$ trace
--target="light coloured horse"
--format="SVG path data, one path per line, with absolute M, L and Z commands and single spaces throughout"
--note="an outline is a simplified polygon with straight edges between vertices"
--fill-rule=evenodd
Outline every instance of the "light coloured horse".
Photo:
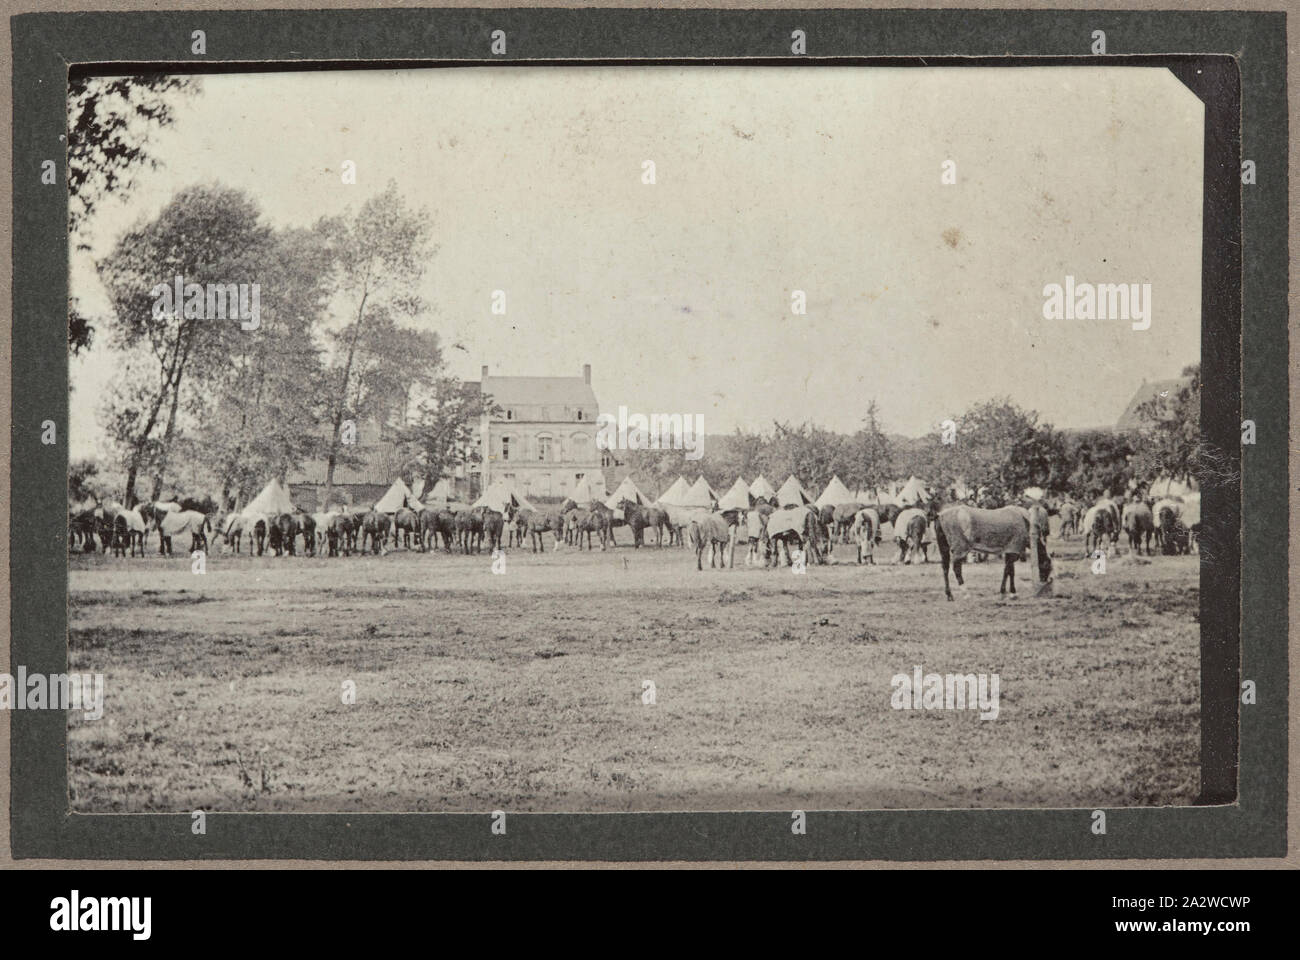
M 972 551 L 1003 556 L 1005 563 L 1000 588 L 1000 594 L 1016 594 L 1014 571 L 1015 562 L 1025 557 L 1031 542 L 1037 542 L 1040 580 L 1046 581 L 1050 571 L 1050 563 L 1045 546 L 1046 534 L 1037 512 L 1013 506 L 989 510 L 960 505 L 941 510 L 935 526 L 941 561 L 946 599 L 953 600 L 949 579 L 950 564 L 959 586 L 963 586 L 962 563 L 967 554 Z

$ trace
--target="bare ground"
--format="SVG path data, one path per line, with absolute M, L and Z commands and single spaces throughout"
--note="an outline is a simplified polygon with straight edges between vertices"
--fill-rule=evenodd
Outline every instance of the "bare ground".
M 70 790 L 73 809 L 84 811 L 270 810 L 304 811 L 585 811 L 1124 805 L 1190 804 L 1199 788 L 1199 649 L 1197 557 L 1112 558 L 1104 575 L 1093 575 L 1077 541 L 1057 542 L 1055 596 L 1031 600 L 1027 564 L 1018 565 L 1022 599 L 998 599 L 999 563 L 967 564 L 968 595 L 945 603 L 938 564 L 811 567 L 806 575 L 755 569 L 698 572 L 686 550 L 509 552 L 505 574 L 493 575 L 490 558 L 397 551 L 382 557 L 328 559 L 211 556 L 201 576 L 184 560 L 71 557 L 70 658 L 73 669 L 106 674 L 105 714 L 98 722 L 70 714 Z M 917 665 L 928 672 L 1000 674 L 1000 717 L 982 722 L 973 711 L 891 709 L 891 678 Z M 656 703 L 643 704 L 643 681 L 654 681 Z M 343 684 L 355 683 L 356 703 L 342 703 Z

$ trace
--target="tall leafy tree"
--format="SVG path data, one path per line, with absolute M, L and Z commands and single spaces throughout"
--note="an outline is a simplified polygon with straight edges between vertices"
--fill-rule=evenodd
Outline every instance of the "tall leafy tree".
M 188 284 L 255 282 L 269 245 L 270 229 L 261 222 L 259 207 L 246 194 L 218 185 L 204 185 L 183 189 L 151 222 L 138 224 L 121 237 L 109 255 L 97 264 L 114 309 L 111 325 L 112 346 L 130 355 L 127 364 L 136 372 L 131 382 L 119 385 L 106 412 L 110 435 L 123 450 L 127 469 L 123 500 L 134 503 L 136 482 L 142 468 L 148 466 L 153 476 L 151 500 L 160 496 L 184 399 L 206 386 L 244 333 L 237 319 L 218 320 L 190 314 L 183 303 L 166 310 L 154 288 L 161 284 L 170 285 L 178 274 Z
M 323 455 L 325 444 L 318 430 L 326 397 L 320 387 L 324 377 L 323 353 L 316 341 L 328 306 L 330 258 L 316 230 L 289 229 L 276 232 L 269 242 L 259 277 L 262 291 L 261 326 L 236 338 L 229 354 L 212 374 L 212 388 L 203 393 L 207 401 L 200 415 L 205 427 L 201 460 L 210 465 L 225 504 L 243 502 L 271 476 L 283 479 L 305 460 Z
M 366 200 L 357 213 L 324 220 L 321 225 L 332 258 L 335 305 L 344 318 L 343 331 L 334 360 L 326 400 L 330 429 L 327 446 L 324 502 L 328 502 L 340 454 L 343 420 L 357 417 L 362 412 L 355 407 L 359 379 L 364 373 L 369 340 L 377 331 L 421 314 L 425 306 L 416 292 L 430 254 L 430 224 L 426 213 L 409 210 L 400 196 L 395 183 L 390 181 L 384 191 Z
M 150 147 L 150 135 L 173 122 L 176 105 L 199 89 L 198 78 L 157 74 L 128 77 L 94 77 L 75 73 L 69 78 L 68 115 L 67 180 L 69 195 L 69 232 L 80 249 L 89 247 L 82 230 L 99 202 L 108 195 L 125 193 L 132 187 L 136 172 L 159 166 L 160 160 Z M 81 313 L 75 298 L 69 300 L 69 346 L 74 354 L 89 347 L 94 333 L 90 319 Z

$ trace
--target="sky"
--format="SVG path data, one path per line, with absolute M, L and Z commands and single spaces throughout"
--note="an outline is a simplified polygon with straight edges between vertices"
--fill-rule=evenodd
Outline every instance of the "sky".
M 409 205 L 429 211 L 436 246 L 420 283 L 431 308 L 422 324 L 466 349 L 449 351 L 450 373 L 475 380 L 486 363 L 494 375 L 577 376 L 588 362 L 602 412 L 702 413 L 707 434 L 769 428 L 775 419 L 855 431 L 873 398 L 888 432 L 918 436 L 979 400 L 1004 395 L 1062 428 L 1113 424 L 1142 381 L 1172 377 L 1199 359 L 1203 106 L 1164 68 L 1078 67 L 983 68 L 689 66 L 483 67 L 204 76 L 200 93 L 179 103 L 173 124 L 150 139 L 161 166 L 140 171 L 131 193 L 102 203 L 88 227 L 91 253 L 72 252 L 71 291 L 93 315 L 108 310 L 93 264 L 133 222 L 153 217 L 182 187 L 215 181 L 250 193 L 273 226 L 300 226 L 359 205 L 393 179 Z M 1043 319 L 1044 286 L 1075 283 L 1151 283 L 1151 328 L 1135 332 L 1128 320 Z M 97 403 L 116 365 L 101 341 L 72 364 L 72 455 L 98 449 Z M 506 292 L 506 315 L 490 312 L 496 289 Z M 791 313 L 795 290 L 806 293 L 806 315 Z M 356 163 L 356 185 L 342 183 L 342 163 Z M 946 161 L 955 165 L 956 184 L 941 183 Z M 646 160 L 654 162 L 655 184 L 642 182 Z

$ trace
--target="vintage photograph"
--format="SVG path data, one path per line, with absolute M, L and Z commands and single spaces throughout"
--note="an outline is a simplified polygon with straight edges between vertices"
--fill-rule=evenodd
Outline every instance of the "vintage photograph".
M 69 288 L 68 662 L 80 708 L 68 711 L 69 803 L 73 812 L 578 812 L 1182 806 L 1197 803 L 1201 782 L 1201 489 L 1207 467 L 1200 423 L 1204 103 L 1167 68 L 1125 66 L 714 66 L 694 64 L 442 67 L 126 75 L 73 72 L 68 89 Z

